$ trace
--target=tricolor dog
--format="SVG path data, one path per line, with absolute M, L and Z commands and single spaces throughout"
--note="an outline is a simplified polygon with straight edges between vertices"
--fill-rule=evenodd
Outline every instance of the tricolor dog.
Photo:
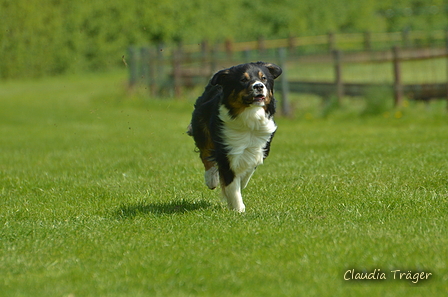
M 275 111 L 275 101 L 273 93 L 274 81 L 282 72 L 281 68 L 273 64 L 261 62 L 238 65 L 218 72 L 211 78 L 202 95 L 196 101 L 188 134 L 192 136 L 199 151 L 202 162 L 205 168 L 205 183 L 210 189 L 214 189 L 220 184 L 223 196 L 229 208 L 241 212 L 245 211 L 241 190 L 245 188 L 255 170 L 269 154 L 271 142 L 277 127 L 273 119 Z

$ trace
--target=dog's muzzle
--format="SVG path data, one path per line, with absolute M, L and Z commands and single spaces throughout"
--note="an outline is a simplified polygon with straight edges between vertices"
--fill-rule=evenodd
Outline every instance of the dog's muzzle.
M 267 89 L 265 85 L 261 82 L 257 82 L 252 85 L 253 95 L 253 104 L 263 106 L 265 103 L 265 101 L 267 93 Z

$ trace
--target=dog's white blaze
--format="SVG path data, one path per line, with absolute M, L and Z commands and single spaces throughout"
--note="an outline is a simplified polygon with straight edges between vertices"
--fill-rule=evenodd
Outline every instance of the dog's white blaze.
M 251 173 L 255 167 L 263 163 L 263 148 L 277 127 L 272 119 L 267 117 L 264 108 L 257 106 L 252 106 L 247 108 L 235 118 L 230 118 L 227 107 L 220 106 L 220 119 L 224 122 L 223 141 L 229 151 L 228 155 L 229 159 L 230 167 L 234 172 L 236 176 L 241 176 Z

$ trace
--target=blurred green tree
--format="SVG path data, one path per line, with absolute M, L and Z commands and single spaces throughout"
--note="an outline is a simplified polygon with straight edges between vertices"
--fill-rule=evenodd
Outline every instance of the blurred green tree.
M 268 39 L 321 34 L 332 32 L 396 31 L 405 28 L 425 30 L 430 29 L 444 29 L 448 25 L 447 16 L 447 8 L 448 0 L 375 0 L 310 0 L 306 1 L 286 0 L 271 1 L 267 0 L 217 0 L 213 1 L 199 0 L 166 0 L 162 1 L 148 0 L 109 1 L 29 0 L 0 0 L 0 50 L 2 54 L 0 61 L 0 78 L 32 77 L 90 70 L 103 70 L 117 66 L 130 44 L 141 45 L 152 43 L 170 43 L 175 42 L 198 43 L 206 39 L 212 42 L 221 41 L 228 38 L 238 41 L 255 40 L 261 36 Z

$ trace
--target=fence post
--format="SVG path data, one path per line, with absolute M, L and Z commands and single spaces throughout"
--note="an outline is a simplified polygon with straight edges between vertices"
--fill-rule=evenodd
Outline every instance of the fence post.
M 225 50 L 227 54 L 227 56 L 229 60 L 233 60 L 233 43 L 230 39 L 226 39 L 225 42 Z
M 331 52 L 335 51 L 336 47 L 335 34 L 331 32 L 329 33 L 328 34 L 328 47 L 330 52 Z
M 149 80 L 150 76 L 150 60 L 149 49 L 146 47 L 141 47 L 140 52 L 141 61 L 140 63 L 141 65 L 140 74 L 142 81 L 142 82 L 145 86 L 149 86 L 150 82 Z
M 403 89 L 401 76 L 400 57 L 400 51 L 398 46 L 394 46 L 392 52 L 393 50 L 393 58 L 394 80 L 394 107 L 396 107 L 401 106 L 403 95 Z
M 174 89 L 174 93 L 175 97 L 180 97 L 181 95 L 182 84 L 181 69 L 181 58 L 182 60 L 181 53 L 181 48 L 179 47 L 178 49 L 174 49 L 173 52 L 173 71 Z
M 445 43 L 446 57 L 445 61 L 446 59 L 446 104 L 447 102 L 446 109 L 447 113 L 448 111 L 448 29 L 446 29 L 445 34 Z
M 259 54 L 260 56 L 265 54 L 265 40 L 263 36 L 259 36 L 258 41 L 258 46 L 257 44 Z
M 294 54 L 297 46 L 297 38 L 292 35 L 290 35 L 288 39 L 288 46 L 289 52 L 290 54 Z
M 243 53 L 244 61 L 246 62 L 250 62 L 251 60 L 251 50 L 244 50 Z
M 210 70 L 211 74 L 214 74 L 216 72 L 217 68 L 217 58 L 218 60 L 217 53 L 217 46 L 215 43 L 211 49 L 210 54 Z
M 129 80 L 128 84 L 131 89 L 137 82 L 138 78 L 138 59 L 135 48 L 133 47 L 129 47 L 128 49 L 128 53 L 129 59 L 128 57 L 129 75 Z
M 336 95 L 339 103 L 341 102 L 342 98 L 344 95 L 344 88 L 342 76 L 342 68 L 341 55 L 341 51 L 339 50 L 333 50 L 334 67 L 335 73 L 335 79 Z
M 369 51 L 371 50 L 371 32 L 367 31 L 365 32 L 364 33 L 364 50 Z
M 147 62 L 151 64 L 148 65 L 149 69 L 149 77 L 148 84 L 149 82 L 150 93 L 152 97 L 156 97 L 157 95 L 157 88 L 156 73 L 157 61 L 156 57 L 157 53 L 155 48 L 149 48 L 148 51 L 149 57 L 149 61 Z
M 286 52 L 285 48 L 279 48 L 278 52 L 279 56 L 280 67 L 282 68 L 282 74 L 280 77 L 281 89 L 282 97 L 281 104 L 281 108 L 282 114 L 285 116 L 289 116 L 290 114 L 289 97 L 289 86 L 287 78 L 286 63 Z
M 201 67 L 205 74 L 206 73 L 209 73 L 213 70 L 209 69 L 210 63 L 209 64 L 210 54 L 210 48 L 208 40 L 203 40 L 202 44 L 201 45 Z M 204 78 L 204 82 L 206 82 L 205 79 L 207 79 L 205 76 Z
M 163 85 L 166 79 L 165 59 L 164 49 L 164 45 L 163 43 L 159 43 L 156 49 L 157 53 L 157 57 L 156 61 L 157 61 L 156 69 L 157 75 L 156 73 L 155 79 L 157 86 L 156 90 L 154 91 L 160 94 L 161 93 L 163 89 Z

